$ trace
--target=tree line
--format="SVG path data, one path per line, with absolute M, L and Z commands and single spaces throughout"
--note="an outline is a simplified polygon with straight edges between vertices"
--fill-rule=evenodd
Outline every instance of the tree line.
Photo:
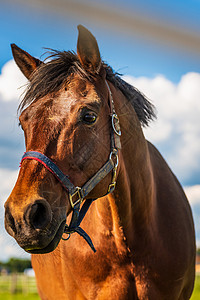
M 0 261 L 0 270 L 5 269 L 9 272 L 14 273 L 12 272 L 16 272 L 20 273 L 24 272 L 24 270 L 28 268 L 32 268 L 31 261 L 30 259 L 23 259 L 15 258 L 11 257 L 7 262 L 4 262 Z

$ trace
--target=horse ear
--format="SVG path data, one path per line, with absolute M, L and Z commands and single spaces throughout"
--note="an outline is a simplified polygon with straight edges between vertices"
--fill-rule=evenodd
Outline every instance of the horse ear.
M 79 33 L 77 45 L 77 53 L 80 61 L 84 68 L 89 71 L 95 73 L 99 73 L 101 65 L 101 59 L 99 50 L 98 45 L 96 39 L 91 33 L 91 32 L 81 25 L 78 25 L 78 29 Z
M 20 48 L 14 44 L 11 44 L 12 53 L 15 61 L 18 66 L 27 79 L 31 80 L 30 79 L 31 75 L 42 62 L 38 59 L 35 58 L 25 51 Z

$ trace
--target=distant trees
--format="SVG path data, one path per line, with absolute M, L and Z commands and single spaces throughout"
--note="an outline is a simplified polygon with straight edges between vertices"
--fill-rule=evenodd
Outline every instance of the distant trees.
M 24 270 L 28 268 L 32 268 L 31 261 L 28 259 L 11 258 L 6 262 L 1 262 L 0 260 L 0 269 L 4 268 L 8 270 L 8 271 L 12 273 L 15 272 L 21 273 L 25 271 Z

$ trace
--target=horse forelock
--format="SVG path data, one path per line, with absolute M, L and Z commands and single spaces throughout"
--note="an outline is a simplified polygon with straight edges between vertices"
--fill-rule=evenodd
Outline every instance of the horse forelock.
M 77 74 L 80 78 L 92 81 L 96 75 L 87 72 L 82 65 L 78 57 L 74 52 L 68 51 L 63 51 L 53 50 L 49 49 L 52 51 L 46 52 L 50 54 L 44 61 L 36 70 L 32 75 L 26 91 L 25 95 L 20 104 L 18 110 L 21 112 L 26 107 L 30 105 L 33 101 L 55 93 L 60 90 L 63 85 L 70 81 L 73 75 Z M 149 121 L 153 120 L 156 116 L 154 107 L 150 101 L 138 90 L 134 87 L 126 82 L 121 78 L 119 73 L 115 73 L 112 68 L 108 65 L 102 61 L 102 65 L 106 72 L 106 78 L 115 85 L 114 86 L 120 90 L 132 105 L 140 121 L 143 126 L 148 126 Z

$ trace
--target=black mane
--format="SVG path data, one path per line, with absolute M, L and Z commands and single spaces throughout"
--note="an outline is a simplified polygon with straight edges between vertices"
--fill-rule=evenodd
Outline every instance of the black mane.
M 69 75 L 74 74 L 79 74 L 80 77 L 85 78 L 92 81 L 92 74 L 89 74 L 85 71 L 80 62 L 77 55 L 73 52 L 69 51 L 63 51 L 51 50 L 50 55 L 46 58 L 47 62 L 41 64 L 33 74 L 28 85 L 25 95 L 21 102 L 19 106 L 19 110 L 21 111 L 35 100 L 43 97 L 54 92 L 58 91 L 67 80 Z M 149 121 L 155 118 L 155 112 L 154 107 L 147 99 L 143 94 L 131 85 L 126 82 L 120 77 L 118 73 L 115 73 L 111 67 L 104 63 L 102 64 L 106 71 L 106 78 L 115 85 L 116 88 L 120 89 L 127 99 L 131 102 L 140 121 L 143 126 L 148 125 Z

